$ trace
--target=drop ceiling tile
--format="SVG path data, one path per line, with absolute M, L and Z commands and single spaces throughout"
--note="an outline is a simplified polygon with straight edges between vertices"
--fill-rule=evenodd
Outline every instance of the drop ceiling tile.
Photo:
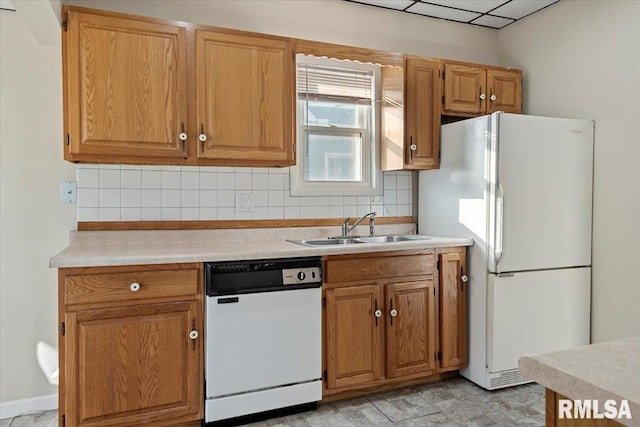
M 465 11 L 444 7 L 422 3 L 417 3 L 407 9 L 407 12 L 411 12 L 432 17 L 447 19 L 462 22 L 468 22 L 481 15 L 478 13 Z
M 512 0 L 512 1 L 491 12 L 493 15 L 497 15 L 515 19 L 519 19 L 543 8 L 558 1 L 559 0 Z
M 509 0 L 475 0 L 471 1 L 467 0 L 422 0 L 429 3 L 443 6 L 447 6 L 456 8 L 461 9 L 484 13 L 488 12 L 502 5 Z
M 412 0 L 352 0 L 353 2 L 371 5 L 383 7 L 393 9 L 399 10 L 403 10 L 415 2 Z
M 512 19 L 503 18 L 495 16 L 489 15 L 484 15 L 479 18 L 473 21 L 472 20 L 472 24 L 476 24 L 494 28 L 498 29 L 503 27 L 515 21 Z

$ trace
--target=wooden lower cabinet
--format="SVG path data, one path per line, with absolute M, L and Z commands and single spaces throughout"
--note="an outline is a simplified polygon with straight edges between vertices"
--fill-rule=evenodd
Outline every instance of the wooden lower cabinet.
M 439 336 L 440 350 L 438 354 L 439 364 L 439 372 L 461 369 L 467 366 L 467 290 L 468 286 L 466 266 L 466 248 L 438 249 L 438 264 L 437 262 L 439 289 Z
M 61 322 L 60 353 L 61 380 L 60 389 L 60 422 L 64 426 L 171 425 L 202 419 L 202 359 L 203 355 L 202 324 L 201 270 L 198 264 L 180 265 L 68 269 L 60 269 L 60 316 Z M 173 288 L 176 294 L 183 288 L 182 295 L 165 296 L 156 289 L 168 290 Z M 95 284 L 94 288 L 82 285 Z M 95 296 L 102 295 L 104 302 Z M 176 278 L 182 278 L 184 282 L 180 283 Z
M 435 290 L 433 280 L 421 280 L 414 282 L 392 283 L 385 285 L 388 303 L 387 330 L 387 377 L 392 378 L 435 372 Z
M 383 296 L 381 287 L 376 284 L 364 284 L 328 290 L 326 294 L 326 309 L 325 313 L 326 327 L 326 349 L 327 383 L 329 388 L 340 388 L 358 384 L 367 383 L 380 379 L 382 375 L 382 363 L 381 354 L 383 335 L 383 320 L 375 317 L 375 311 L 382 306 Z
M 440 373 L 457 369 L 466 365 L 466 295 L 457 284 L 465 270 L 465 248 L 447 248 L 435 250 L 390 252 L 378 254 L 364 254 L 324 257 L 324 282 L 325 396 L 348 391 L 375 387 L 413 379 L 426 378 Z M 436 274 L 436 261 L 440 257 L 441 270 Z
M 435 371 L 435 336 L 434 283 L 426 280 L 413 282 L 359 284 L 327 290 L 325 315 L 326 345 L 327 389 L 337 389 L 357 385 L 372 383 L 385 378 L 396 378 L 419 374 L 427 374 Z

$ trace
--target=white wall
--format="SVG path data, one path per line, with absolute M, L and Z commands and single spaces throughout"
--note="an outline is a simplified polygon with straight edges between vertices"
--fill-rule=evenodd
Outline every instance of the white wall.
M 55 393 L 55 389 L 47 384 L 35 361 L 35 344 L 39 339 L 57 344 L 57 319 L 56 272 L 47 268 L 48 258 L 68 244 L 68 231 L 75 229 L 76 205 L 62 205 L 59 199 L 59 182 L 75 180 L 75 166 L 62 160 L 61 53 L 56 40 L 44 40 L 50 32 L 41 29 L 58 23 L 51 10 L 56 1 L 21 0 L 15 2 L 18 12 L 0 11 L 1 69 L 0 152 L 1 191 L 0 318 L 0 401 L 5 408 L 16 400 Z M 496 63 L 497 33 L 493 30 L 387 11 L 335 0 L 287 1 L 167 0 L 159 1 L 96 1 L 71 2 L 92 7 L 255 31 L 372 48 L 487 63 Z M 33 29 L 38 41 L 30 34 Z
M 524 69 L 523 109 L 529 114 L 596 119 L 595 141 L 592 312 L 592 341 L 597 342 L 640 335 L 640 275 L 636 269 L 640 264 L 640 138 L 637 130 L 640 117 L 640 59 L 638 44 L 640 40 L 640 1 L 581 1 L 563 0 L 557 4 L 510 26 L 498 32 L 500 62 Z
M 57 271 L 48 268 L 48 258 L 68 245 L 68 231 L 75 228 L 75 204 L 63 205 L 59 199 L 59 182 L 75 180 L 75 167 L 62 161 L 61 66 L 60 47 L 39 44 L 34 38 L 19 12 L 24 1 L 14 2 L 18 12 L 0 11 L 0 173 L 0 398 L 1 402 L 56 393 L 56 388 L 48 385 L 36 362 L 35 347 L 37 341 L 43 340 L 57 346 Z M 48 19 L 56 21 L 49 2 L 39 2 L 42 7 L 48 8 Z

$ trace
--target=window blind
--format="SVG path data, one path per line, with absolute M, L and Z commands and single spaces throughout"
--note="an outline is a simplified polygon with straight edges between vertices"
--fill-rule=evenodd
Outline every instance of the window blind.
M 316 97 L 335 97 L 360 102 L 371 102 L 373 91 L 373 73 L 371 72 L 342 69 L 323 67 L 303 64 L 298 66 L 297 81 L 298 93 L 303 96 Z

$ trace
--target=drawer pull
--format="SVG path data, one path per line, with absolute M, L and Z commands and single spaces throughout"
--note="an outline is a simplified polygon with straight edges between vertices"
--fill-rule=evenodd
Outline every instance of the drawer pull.
M 198 337 L 199 336 L 198 331 L 194 330 L 192 330 L 189 335 L 189 338 L 192 340 L 196 340 Z
M 140 290 L 141 285 L 139 284 L 140 283 L 134 282 L 130 284 L 130 289 L 132 292 L 136 292 Z

